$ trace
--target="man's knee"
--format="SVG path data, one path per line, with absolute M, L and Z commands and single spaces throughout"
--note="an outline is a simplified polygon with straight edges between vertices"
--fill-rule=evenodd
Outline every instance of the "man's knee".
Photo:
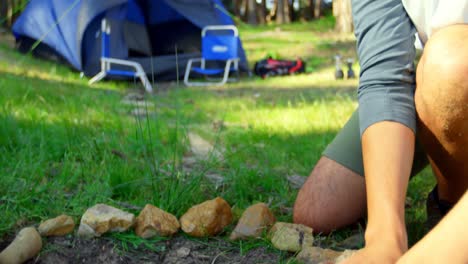
M 293 222 L 297 224 L 302 224 L 311 227 L 314 231 L 314 233 L 329 233 L 333 228 L 332 223 L 333 219 L 322 209 L 324 209 L 319 200 L 311 198 L 311 188 L 303 188 L 299 194 L 294 205 L 293 214 Z
M 307 182 L 300 190 L 294 205 L 293 214 L 293 222 L 298 224 L 302 224 L 310 227 L 317 233 L 326 233 L 330 232 L 330 218 L 326 214 L 323 209 L 321 200 L 327 197 L 319 197 L 313 194 L 317 191 L 315 189 L 314 191 L 312 179 L 316 177 L 313 172 Z
M 441 140 L 456 142 L 460 140 L 458 137 L 465 137 L 463 130 L 467 128 L 468 100 L 468 25 L 454 25 L 442 29 L 436 32 L 427 43 L 417 71 L 417 85 L 415 99 L 416 109 L 421 120 L 432 131 L 440 133 L 438 136 Z
M 322 156 L 304 185 L 299 192 L 294 206 L 293 217 L 294 222 L 312 227 L 315 233 L 328 233 L 333 230 L 353 223 L 363 216 L 365 208 L 365 192 L 364 179 L 355 173 L 334 161 Z
M 423 53 L 421 74 L 424 79 L 431 77 L 436 77 L 448 81 L 448 84 L 461 84 L 466 82 L 468 75 L 468 25 L 453 25 L 441 29 L 435 32 L 426 45 Z

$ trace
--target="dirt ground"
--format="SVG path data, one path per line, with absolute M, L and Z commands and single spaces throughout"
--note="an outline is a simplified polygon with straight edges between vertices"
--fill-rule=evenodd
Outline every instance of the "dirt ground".
M 33 263 L 56 264 L 91 263 L 95 264 L 146 263 L 181 264 L 224 263 L 228 264 L 241 263 L 279 263 L 281 259 L 287 259 L 293 256 L 292 254 L 281 257 L 278 253 L 269 250 L 263 247 L 252 249 L 242 255 L 238 247 L 220 239 L 211 239 L 207 241 L 194 240 L 181 236 L 169 240 L 158 242 L 153 245 L 157 250 L 153 251 L 145 247 L 134 248 L 131 245 L 124 250 L 119 241 L 105 237 L 89 240 L 83 240 L 73 237 L 67 237 L 43 238 L 44 245 L 41 253 L 34 259 L 25 263 L 31 264 Z M 0 240 L 0 251 L 8 245 L 11 239 Z

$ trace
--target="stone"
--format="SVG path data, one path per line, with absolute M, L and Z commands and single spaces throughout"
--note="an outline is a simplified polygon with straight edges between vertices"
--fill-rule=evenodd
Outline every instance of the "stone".
M 282 222 L 278 222 L 270 229 L 270 235 L 272 244 L 278 249 L 293 252 L 297 252 L 301 250 L 305 246 L 312 246 L 314 241 L 313 232 L 312 228 L 299 224 L 295 224 Z
M 143 238 L 150 238 L 156 236 L 162 236 L 164 237 L 171 236 L 178 232 L 180 225 L 178 220 L 175 216 L 156 207 L 150 204 L 147 204 L 136 219 L 135 228 L 135 233 L 139 236 Z
M 137 107 L 133 109 L 130 112 L 131 115 L 138 118 L 146 118 L 146 117 L 151 115 L 154 114 L 154 111 L 151 110 L 146 108 L 141 107 Z
M 337 243 L 336 247 L 339 249 L 359 249 L 363 247 L 364 247 L 365 242 L 364 235 L 363 233 L 358 233 L 354 235 L 353 235 L 338 243 Z
M 307 264 L 333 263 L 335 262 L 335 259 L 339 257 L 343 252 L 331 250 L 332 249 L 325 249 L 318 247 L 310 246 L 306 246 L 302 248 L 302 249 L 296 257 L 296 258 L 300 263 Z
M 357 252 L 359 250 L 345 250 L 340 256 L 336 258 L 334 263 L 337 264 L 341 263 L 342 262 L 353 255 L 353 254 Z
M 231 208 L 225 200 L 219 197 L 216 198 L 191 207 L 180 219 L 181 226 L 183 231 L 191 236 L 200 237 L 214 236 L 222 231 L 227 226 L 232 222 L 232 213 Z
M 123 100 L 126 101 L 126 100 L 131 101 L 141 101 L 145 99 L 145 95 L 141 93 L 136 92 L 133 92 L 129 93 L 125 96 Z
M 75 223 L 72 217 L 71 217 L 67 215 L 61 215 L 57 217 L 52 219 L 47 220 L 41 223 L 38 229 L 39 233 L 43 236 L 63 236 L 72 233 L 75 227 Z
M 205 173 L 204 176 L 209 181 L 214 185 L 216 189 L 217 189 L 223 185 L 225 181 L 224 177 L 218 174 L 213 172 L 214 173 Z
M 210 157 L 214 157 L 218 159 L 222 159 L 222 153 L 218 150 L 214 148 L 214 147 L 211 143 L 207 141 L 197 134 L 190 132 L 187 135 L 188 138 L 190 143 L 190 147 L 191 151 L 195 157 L 201 160 L 206 160 L 210 158 Z
M 265 203 L 258 203 L 253 205 L 246 209 L 239 220 L 237 225 L 231 234 L 229 239 L 233 240 L 259 237 L 264 232 L 268 230 L 276 221 L 275 217 L 269 209 Z
M 186 247 L 180 247 L 180 248 L 176 250 L 176 256 L 179 258 L 185 258 L 190 255 L 191 249 Z
M 0 264 L 21 264 L 37 255 L 40 251 L 42 247 L 42 240 L 40 235 L 34 227 L 28 227 L 21 230 L 11 244 L 5 249 L 0 253 Z
M 134 215 L 108 205 L 102 204 L 97 204 L 90 208 L 83 214 L 78 231 L 78 236 L 83 238 L 87 238 L 98 237 L 107 232 L 123 232 L 127 230 L 133 226 L 135 218 Z
M 140 108 L 153 108 L 155 104 L 149 101 L 141 100 L 137 100 L 125 99 L 121 101 L 124 105 L 134 106 Z
M 290 185 L 293 189 L 300 189 L 304 184 L 307 178 L 307 177 L 302 176 L 298 175 L 290 175 L 292 176 L 288 176 L 287 179 L 289 181 Z

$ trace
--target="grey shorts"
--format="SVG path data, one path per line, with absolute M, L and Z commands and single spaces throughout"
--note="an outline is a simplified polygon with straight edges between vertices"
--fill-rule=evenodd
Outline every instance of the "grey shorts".
M 345 125 L 323 152 L 323 155 L 335 161 L 360 175 L 364 175 L 364 170 L 360 137 L 359 122 L 359 118 L 358 111 L 356 110 Z M 414 160 L 412 168 L 411 177 L 417 174 L 429 164 L 426 155 L 418 141 L 416 140 Z

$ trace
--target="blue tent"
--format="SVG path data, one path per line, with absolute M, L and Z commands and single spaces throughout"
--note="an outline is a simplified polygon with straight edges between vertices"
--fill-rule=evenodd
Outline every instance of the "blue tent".
M 28 52 L 33 48 L 33 54 L 38 56 L 61 61 L 66 63 L 90 77 L 100 71 L 99 59 L 101 55 L 100 36 L 100 28 L 101 20 L 105 18 L 111 25 L 111 40 L 110 55 L 115 58 L 132 60 L 141 63 L 147 74 L 154 73 L 155 77 L 161 79 L 176 79 L 177 65 L 179 74 L 183 74 L 187 59 L 200 56 L 200 34 L 203 27 L 209 25 L 232 25 L 233 21 L 225 10 L 220 0 L 107 0 L 103 1 L 91 0 L 31 0 L 24 11 L 14 24 L 13 31 L 20 51 Z M 240 69 L 247 71 L 248 67 L 246 58 L 239 39 L 239 52 L 241 56 Z

